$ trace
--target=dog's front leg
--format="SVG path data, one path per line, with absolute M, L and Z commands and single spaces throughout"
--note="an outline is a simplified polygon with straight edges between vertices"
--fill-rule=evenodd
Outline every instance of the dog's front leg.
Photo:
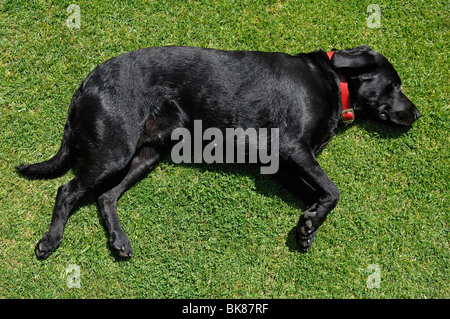
M 297 240 L 303 253 L 308 251 L 312 244 L 319 228 L 325 220 L 329 212 L 337 205 L 339 198 L 339 192 L 337 188 L 320 166 L 313 153 L 307 147 L 303 147 L 292 153 L 288 156 L 288 160 L 297 171 L 295 175 L 299 175 L 303 181 L 309 184 L 317 193 L 318 201 L 309 207 L 300 218 L 297 227 Z

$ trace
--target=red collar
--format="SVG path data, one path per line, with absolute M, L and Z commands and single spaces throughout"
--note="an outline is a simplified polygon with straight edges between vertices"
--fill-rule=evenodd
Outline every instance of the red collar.
M 346 80 L 342 74 L 338 74 L 340 75 L 340 88 L 341 94 L 342 112 L 342 116 L 344 123 L 350 123 L 354 121 L 355 116 L 353 108 L 351 108 L 350 96 L 349 95 L 348 84 Z M 331 60 L 331 59 L 335 52 L 333 51 L 332 51 L 327 53 L 329 59 Z

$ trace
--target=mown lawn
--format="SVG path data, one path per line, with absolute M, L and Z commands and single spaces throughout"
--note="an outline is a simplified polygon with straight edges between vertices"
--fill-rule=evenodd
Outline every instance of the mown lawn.
M 167 1 L 14 1 L 0 1 L 0 298 L 449 298 L 449 120 L 448 49 L 449 25 L 447 1 L 375 1 L 381 8 L 381 28 L 369 28 L 366 23 L 368 1 L 257 1 L 253 0 Z M 340 203 L 322 227 L 311 250 L 305 255 L 298 251 L 293 240 L 294 228 L 305 205 L 269 178 L 259 174 L 259 168 L 242 165 L 174 165 L 166 159 L 150 176 L 126 193 L 119 203 L 119 216 L 132 244 L 134 257 L 126 261 L 116 259 L 107 244 L 107 236 L 92 199 L 88 197 L 69 219 L 62 244 L 48 260 L 38 261 L 34 254 L 34 245 L 48 228 L 57 188 L 74 176 L 72 172 L 54 180 L 28 180 L 17 175 L 14 165 L 48 159 L 57 152 L 71 96 L 85 76 L 98 64 L 121 53 L 144 47 L 163 45 L 188 45 L 234 50 L 282 51 L 290 54 L 325 49 L 352 47 L 367 43 L 389 58 L 402 78 L 405 92 L 424 115 L 409 131 L 402 132 L 367 121 L 359 121 L 341 130 L 319 157 L 319 162 L 341 191 Z M 80 28 L 70 29 L 66 24 L 69 14 L 66 9 L 71 2 L 80 5 Z M 72 264 L 79 266 L 79 288 L 70 288 L 75 273 L 65 271 Z M 380 277 L 379 288 L 367 288 L 374 276 Z

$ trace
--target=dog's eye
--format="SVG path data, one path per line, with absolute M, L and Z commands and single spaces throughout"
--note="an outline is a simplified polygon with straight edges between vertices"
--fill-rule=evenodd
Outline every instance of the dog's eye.
M 387 120 L 388 118 L 388 112 L 385 110 L 383 110 L 379 115 L 382 120 Z

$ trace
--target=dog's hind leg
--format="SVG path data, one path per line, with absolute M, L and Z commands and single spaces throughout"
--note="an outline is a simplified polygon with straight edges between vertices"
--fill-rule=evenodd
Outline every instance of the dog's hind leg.
M 89 191 L 93 190 L 100 185 L 125 169 L 130 161 L 133 155 L 126 155 L 125 151 L 128 147 L 121 147 L 120 143 L 115 143 L 114 148 L 117 153 L 115 157 L 107 156 L 109 152 L 108 149 L 96 149 L 93 145 L 82 159 L 83 164 L 79 169 L 75 178 L 60 187 L 57 194 L 51 224 L 49 230 L 36 245 L 35 252 L 39 259 L 46 259 L 58 246 L 62 239 L 65 226 L 70 214 L 80 199 Z M 123 156 L 117 156 L 119 152 Z
M 108 147 L 104 139 L 109 138 L 109 134 L 92 134 L 79 138 L 83 143 L 83 148 L 80 154 L 80 166 L 76 171 L 76 176 L 66 184 L 62 185 L 58 190 L 54 207 L 51 224 L 49 230 L 36 245 L 35 250 L 36 256 L 40 259 L 46 259 L 57 248 L 61 241 L 66 223 L 71 213 L 79 200 L 88 192 L 93 190 L 110 178 L 125 169 L 133 156 L 130 149 L 133 146 L 125 140 L 119 136 L 113 139 L 109 139 Z
M 87 192 L 92 190 L 103 181 L 109 177 L 114 175 L 121 170 L 126 167 L 128 160 L 124 158 L 119 159 L 117 158 L 113 166 L 107 165 L 108 161 L 107 157 L 98 156 L 95 161 L 87 162 L 87 165 L 82 167 L 77 175 L 70 181 L 59 188 L 57 194 L 51 222 L 49 230 L 36 245 L 35 250 L 36 256 L 40 259 L 46 259 L 59 245 L 62 239 L 65 226 L 70 214 L 78 202 Z
M 132 256 L 132 250 L 128 239 L 119 221 L 116 208 L 118 199 L 123 195 L 123 193 L 136 183 L 147 176 L 161 158 L 162 153 L 158 150 L 150 146 L 146 146 L 139 149 L 133 158 L 130 164 L 126 175 L 120 183 L 116 186 L 99 196 L 97 200 L 99 211 L 109 233 L 109 242 L 111 246 L 120 257 L 125 258 Z
M 75 178 L 63 185 L 58 190 L 55 205 L 49 230 L 36 245 L 35 250 L 36 256 L 40 259 L 46 259 L 59 245 L 62 239 L 64 228 L 71 211 L 78 201 L 86 192 L 90 188 L 85 186 L 79 178 L 75 177 Z

